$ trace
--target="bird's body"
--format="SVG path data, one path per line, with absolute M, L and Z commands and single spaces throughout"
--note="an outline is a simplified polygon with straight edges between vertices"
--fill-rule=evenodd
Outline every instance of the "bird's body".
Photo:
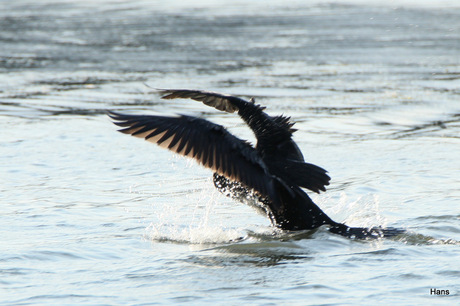
M 187 98 L 202 102 L 219 110 L 232 113 L 237 111 L 239 115 L 253 131 L 258 142 L 255 147 L 231 134 L 223 127 L 203 119 L 187 116 L 171 117 L 126 115 L 110 112 L 109 116 L 116 121 L 115 124 L 124 127 L 121 132 L 144 138 L 176 153 L 193 158 L 206 167 L 214 171 L 214 183 L 217 188 L 236 199 L 246 199 L 249 195 L 257 201 L 276 227 L 286 230 L 305 230 L 317 228 L 323 225 L 328 225 L 330 231 L 344 236 L 361 238 L 387 236 L 394 236 L 402 231 L 394 229 L 376 229 L 352 228 L 334 221 L 325 214 L 310 198 L 302 188 L 316 192 L 325 191 L 330 179 L 326 170 L 313 164 L 305 163 L 304 158 L 299 148 L 292 138 L 293 126 L 288 117 L 280 116 L 269 116 L 260 105 L 256 105 L 252 99 L 248 101 L 232 96 L 210 92 L 191 90 L 161 90 L 164 99 Z

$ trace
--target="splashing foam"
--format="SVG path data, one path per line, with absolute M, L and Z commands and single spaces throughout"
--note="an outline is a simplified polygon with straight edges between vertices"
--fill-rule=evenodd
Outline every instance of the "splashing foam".
M 218 191 L 214 189 L 211 179 L 208 179 L 199 186 L 196 186 L 202 190 L 198 194 L 192 193 L 178 199 L 179 203 L 169 203 L 164 205 L 164 207 L 159 207 L 155 204 L 157 220 L 151 223 L 145 230 L 145 237 L 150 240 L 174 242 L 177 243 L 200 244 L 221 244 L 239 240 L 243 237 L 247 235 L 243 229 L 236 229 L 226 228 L 221 224 L 214 224 L 218 218 L 218 214 L 213 214 L 213 210 L 220 197 Z M 189 203 L 195 203 L 194 207 Z
M 200 184 L 201 190 L 198 194 L 189 194 L 179 199 L 180 203 L 169 203 L 161 207 L 156 207 L 157 215 L 157 220 L 151 223 L 146 229 L 145 237 L 150 240 L 194 244 L 219 244 L 237 241 L 248 237 L 248 231 L 244 229 L 226 228 L 218 219 L 219 214 L 213 213 L 214 208 L 221 200 L 222 195 L 214 188 L 210 178 Z M 338 200 L 330 198 L 314 199 L 321 207 L 325 207 L 326 213 L 351 226 L 370 228 L 378 226 L 385 227 L 387 222 L 380 212 L 378 195 L 370 194 L 362 196 L 353 201 L 343 192 Z M 268 233 L 263 233 L 267 235 L 273 235 L 273 230 Z M 334 206 L 330 208 L 332 200 Z M 197 203 L 193 206 L 189 203 Z
M 220 244 L 227 243 L 241 239 L 245 234 L 238 230 L 232 229 L 226 229 L 219 227 L 211 227 L 209 226 L 181 228 L 178 226 L 169 226 L 161 225 L 159 226 L 152 223 L 146 230 L 146 237 L 150 240 L 173 242 L 177 243 L 198 244 Z
M 325 209 L 326 213 L 335 217 L 332 219 L 343 220 L 342 222 L 350 226 L 369 228 L 379 226 L 386 227 L 387 222 L 380 212 L 380 203 L 378 195 L 370 194 L 358 197 L 355 201 L 351 201 L 348 197 L 346 193 L 342 192 L 339 199 L 338 204 L 336 204 L 332 207 Z M 331 202 L 331 198 L 326 198 L 323 200 L 317 202 L 322 202 L 324 203 L 319 203 L 321 207 L 327 207 L 331 205 L 326 202 Z

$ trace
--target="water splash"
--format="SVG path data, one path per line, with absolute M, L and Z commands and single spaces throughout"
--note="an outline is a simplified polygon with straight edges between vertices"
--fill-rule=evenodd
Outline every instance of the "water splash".
M 210 181 L 212 179 L 208 179 L 202 183 L 202 188 L 198 195 L 192 194 L 188 194 L 177 201 L 182 203 L 169 203 L 157 210 L 157 220 L 149 225 L 145 231 L 145 237 L 150 240 L 192 244 L 220 244 L 240 240 L 247 235 L 242 229 L 227 228 L 219 223 L 218 217 L 213 212 L 217 201 L 219 202 L 220 197 Z M 190 203 L 195 203 L 194 207 L 188 211 L 183 211 L 186 207 L 191 206 Z
M 190 244 L 202 244 L 206 245 L 213 244 L 223 244 L 241 240 L 245 234 L 243 231 L 235 229 L 226 229 L 221 227 L 207 226 L 195 226 L 184 227 L 162 224 L 160 225 L 152 223 L 147 227 L 145 237 L 148 239 L 163 242 L 168 242 Z
M 334 200 L 337 204 L 331 207 L 325 209 L 326 213 L 339 221 L 351 226 L 368 228 L 377 226 L 386 227 L 387 221 L 385 217 L 381 213 L 379 196 L 375 194 L 369 194 L 359 197 L 354 201 L 349 199 L 348 195 L 344 192 L 342 192 L 338 201 Z M 321 207 L 331 206 L 326 203 L 331 201 L 331 198 L 325 198 L 322 200 L 318 201 Z

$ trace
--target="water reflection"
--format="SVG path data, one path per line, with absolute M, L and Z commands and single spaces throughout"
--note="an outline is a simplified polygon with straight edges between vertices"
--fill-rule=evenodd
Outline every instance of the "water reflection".
M 210 250 L 201 251 L 200 254 L 190 256 L 185 260 L 189 263 L 196 265 L 214 267 L 239 266 L 243 266 L 266 267 L 285 264 L 289 262 L 294 263 L 298 261 L 304 262 L 308 260 L 312 260 L 314 256 L 301 246 L 291 242 L 271 241 L 273 242 L 264 242 L 231 244 L 214 248 Z

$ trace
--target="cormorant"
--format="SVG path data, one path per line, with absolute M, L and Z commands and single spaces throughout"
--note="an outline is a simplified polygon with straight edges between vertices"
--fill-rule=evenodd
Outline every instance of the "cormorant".
M 249 196 L 255 199 L 268 216 L 274 226 L 284 230 L 294 231 L 314 229 L 324 225 L 329 226 L 329 231 L 351 238 L 370 238 L 394 236 L 405 231 L 397 229 L 367 228 L 355 228 L 334 221 L 329 217 L 316 205 L 302 188 L 316 192 L 325 191 L 330 179 L 325 169 L 306 162 L 299 148 L 292 138 L 293 128 L 289 117 L 281 116 L 270 116 L 264 112 L 265 107 L 255 104 L 254 98 L 248 101 L 229 95 L 197 90 L 158 90 L 164 99 L 189 98 L 229 113 L 237 112 L 253 131 L 257 140 L 255 147 L 231 134 L 222 126 L 203 119 L 184 115 L 173 117 L 141 115 L 130 115 L 108 112 L 116 125 L 123 127 L 120 132 L 142 138 L 181 155 L 193 158 L 206 167 L 214 171 L 214 183 L 217 188 L 234 198 L 244 201 Z

